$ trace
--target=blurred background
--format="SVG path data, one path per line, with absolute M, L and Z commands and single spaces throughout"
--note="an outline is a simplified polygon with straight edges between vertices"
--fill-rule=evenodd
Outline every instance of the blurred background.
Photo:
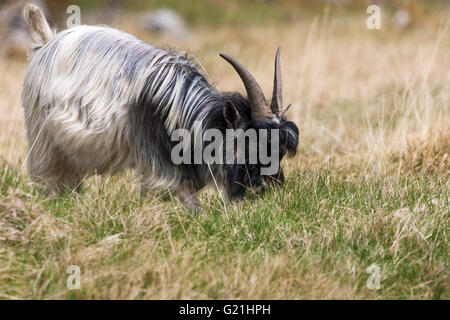
M 363 164 L 368 170 L 383 170 L 395 158 L 404 165 L 418 146 L 431 146 L 432 154 L 439 154 L 448 146 L 448 85 L 450 81 L 449 34 L 450 0 L 255 0 L 187 0 L 99 0 L 63 1 L 39 0 L 34 2 L 43 9 L 53 28 L 63 30 L 74 11 L 66 11 L 70 5 L 80 6 L 80 24 L 106 24 L 130 33 L 156 46 L 190 52 L 198 58 L 204 68 L 203 72 L 219 90 L 243 90 L 242 84 L 233 70 L 218 56 L 220 51 L 238 58 L 255 75 L 268 97 L 272 89 L 274 56 L 277 46 L 282 45 L 282 65 L 285 102 L 294 104 L 288 116 L 299 124 L 302 135 L 302 164 L 308 161 L 328 163 L 332 161 L 344 167 Z M 26 150 L 20 101 L 21 84 L 26 67 L 26 53 L 30 42 L 28 30 L 22 18 L 22 8 L 27 1 L 10 1 L 0 0 L 0 127 L 0 151 L 0 157 L 14 166 L 21 162 Z M 367 29 L 368 6 L 375 4 L 380 7 L 381 29 Z M 423 163 L 419 155 L 413 162 Z
M 33 2 L 43 9 L 52 26 L 57 29 L 66 28 L 66 23 L 72 12 L 67 12 L 68 6 L 77 5 L 81 10 L 81 24 L 107 24 L 127 29 L 141 37 L 148 39 L 167 37 L 171 45 L 192 41 L 206 30 L 214 32 L 224 27 L 240 28 L 257 27 L 261 28 L 287 26 L 295 27 L 297 23 L 308 21 L 326 14 L 328 18 L 346 20 L 351 18 L 364 19 L 370 16 L 366 12 L 367 7 L 372 4 L 379 5 L 382 10 L 382 30 L 407 32 L 414 28 L 431 27 L 436 26 L 448 16 L 450 0 L 372 0 L 263 0 L 192 0 L 188 1 L 172 0 L 63 0 L 59 1 L 49 0 L 28 1 L 24 0 L 0 0 L 0 25 L 2 54 L 8 56 L 23 56 L 29 43 L 28 35 L 21 13 L 24 3 Z M 233 34 L 237 39 L 240 34 Z

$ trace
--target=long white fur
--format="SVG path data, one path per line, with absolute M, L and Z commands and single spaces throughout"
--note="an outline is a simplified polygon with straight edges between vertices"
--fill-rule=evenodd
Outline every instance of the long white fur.
M 55 35 L 47 33 L 47 28 L 41 20 L 41 29 L 37 29 L 30 25 L 32 33 L 41 45 L 31 56 L 24 81 L 22 97 L 30 146 L 28 164 L 32 176 L 46 178 L 50 176 L 70 186 L 75 184 L 82 176 L 97 173 L 115 173 L 126 168 L 136 169 L 138 173 L 144 175 L 148 184 L 153 187 L 176 188 L 182 178 L 181 172 L 174 166 L 163 161 L 156 153 L 152 155 L 150 164 L 144 160 L 145 156 L 135 153 L 129 138 L 129 107 L 138 100 L 144 89 L 146 79 L 152 74 L 156 74 L 155 80 L 148 89 L 149 95 L 160 113 L 169 114 L 164 125 L 169 134 L 177 127 L 191 128 L 193 120 L 203 120 L 212 104 L 212 98 L 215 94 L 214 89 L 198 79 L 194 80 L 188 89 L 183 92 L 182 88 L 188 74 L 188 68 L 194 67 L 185 55 L 155 48 L 130 35 L 109 27 L 97 26 L 78 26 L 61 32 Z M 42 30 L 46 30 L 43 37 Z

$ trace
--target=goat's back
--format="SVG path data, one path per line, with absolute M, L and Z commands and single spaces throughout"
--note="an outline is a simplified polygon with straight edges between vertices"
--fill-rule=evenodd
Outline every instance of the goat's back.
M 140 140 L 149 139 L 143 134 L 145 123 L 131 123 L 135 119 L 150 113 L 156 115 L 157 121 L 163 124 L 160 128 L 168 133 L 200 111 L 190 109 L 192 102 L 205 99 L 212 90 L 194 65 L 183 54 L 159 49 L 149 45 L 130 35 L 109 27 L 93 26 L 79 26 L 58 33 L 31 55 L 25 78 L 22 97 L 26 120 L 30 145 L 34 143 L 44 129 L 46 138 L 52 140 L 47 142 L 66 153 L 70 161 L 83 170 L 108 171 L 118 171 L 126 167 L 136 167 L 140 161 L 136 153 L 136 144 L 142 144 L 142 141 L 130 141 L 130 137 Z M 152 159 L 147 159 L 156 170 L 164 164 L 159 155 L 154 155 Z M 147 147 L 146 153 L 158 153 L 157 140 Z

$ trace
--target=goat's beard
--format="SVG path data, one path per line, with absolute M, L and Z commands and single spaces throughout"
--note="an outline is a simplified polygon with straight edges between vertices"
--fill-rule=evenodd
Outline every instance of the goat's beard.
M 233 165 L 225 166 L 226 187 L 227 195 L 230 200 L 240 200 L 244 198 L 247 192 L 256 193 L 262 193 L 271 185 L 282 185 L 284 182 L 284 175 L 281 166 L 275 175 L 261 175 L 261 166 L 257 164 L 242 164 L 240 165 Z

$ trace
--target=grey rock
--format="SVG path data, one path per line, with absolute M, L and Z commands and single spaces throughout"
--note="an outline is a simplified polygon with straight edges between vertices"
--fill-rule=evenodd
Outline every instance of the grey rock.
M 143 14 L 140 20 L 140 26 L 144 29 L 150 32 L 162 34 L 168 34 L 176 37 L 181 39 L 185 39 L 190 36 L 190 34 L 182 18 L 179 14 L 174 11 L 169 9 L 164 8 L 148 12 Z

